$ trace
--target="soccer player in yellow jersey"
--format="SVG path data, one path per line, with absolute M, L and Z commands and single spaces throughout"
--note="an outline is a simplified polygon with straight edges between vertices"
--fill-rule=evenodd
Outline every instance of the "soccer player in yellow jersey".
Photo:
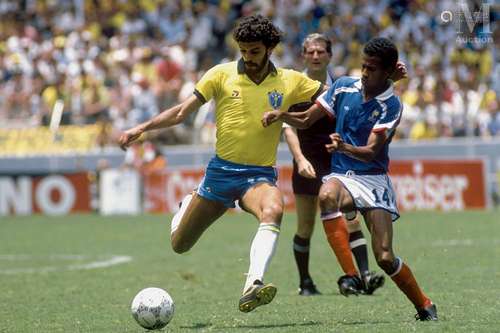
M 314 100 L 323 90 L 322 84 L 296 71 L 276 68 L 269 59 L 275 47 L 281 40 L 282 33 L 270 20 L 259 15 L 242 18 L 232 35 L 238 44 L 242 58 L 238 61 L 218 65 L 210 69 L 196 85 L 193 95 L 182 103 L 164 111 L 150 120 L 122 133 L 119 142 L 122 148 L 126 148 L 146 131 L 176 125 L 210 99 L 214 99 L 216 103 L 216 121 L 217 131 L 216 154 L 207 166 L 204 179 L 195 192 L 186 196 L 182 201 L 180 211 L 172 218 L 171 241 L 174 252 L 181 253 L 188 251 L 196 242 L 205 230 L 239 200 L 240 206 L 259 220 L 259 227 L 251 245 L 249 269 L 238 308 L 244 312 L 249 312 L 259 306 L 270 303 L 278 290 L 273 284 L 263 284 L 263 278 L 276 248 L 283 211 L 283 197 L 276 185 L 277 174 L 274 167 L 282 123 L 276 123 L 266 128 L 261 126 L 261 117 L 267 109 L 288 109 L 291 105 Z

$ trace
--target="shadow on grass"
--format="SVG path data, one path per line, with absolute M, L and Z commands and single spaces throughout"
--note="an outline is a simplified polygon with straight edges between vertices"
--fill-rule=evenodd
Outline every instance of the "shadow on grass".
M 187 326 L 179 326 L 180 328 L 185 329 L 200 329 L 205 328 L 213 325 L 209 324 L 211 323 L 195 323 L 195 324 Z
M 273 324 L 251 325 L 245 325 L 223 326 L 213 326 L 213 328 L 222 329 L 228 329 L 226 330 L 233 329 L 270 329 L 275 328 L 298 327 L 302 327 L 322 325 L 324 323 L 313 321 L 303 323 Z M 199 329 L 208 327 L 213 325 L 209 323 L 195 323 L 194 325 L 186 326 L 180 326 L 180 328 L 185 329 Z
M 367 325 L 386 324 L 393 324 L 397 323 L 395 321 L 385 320 L 372 320 L 362 321 L 358 320 L 356 321 L 346 321 L 338 322 L 336 323 L 340 325 L 351 326 L 360 326 Z

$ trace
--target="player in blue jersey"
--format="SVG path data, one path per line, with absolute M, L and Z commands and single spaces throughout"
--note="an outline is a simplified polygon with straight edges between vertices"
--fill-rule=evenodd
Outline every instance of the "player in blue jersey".
M 284 126 L 283 133 L 293 157 L 292 187 L 294 192 L 297 215 L 297 229 L 293 239 L 293 251 L 296 264 L 299 274 L 299 295 L 307 296 L 320 294 L 309 271 L 310 241 L 313 233 L 318 205 L 318 196 L 322 178 L 330 173 L 331 163 L 331 155 L 324 145 L 330 142 L 329 135 L 333 133 L 335 128 L 335 120 L 328 117 L 324 117 L 309 128 L 295 131 L 291 126 Z M 362 293 L 371 294 L 384 284 L 384 276 L 380 274 L 369 271 L 368 259 L 366 242 L 356 215 L 348 223 L 343 219 L 335 223 L 324 223 L 323 226 L 330 246 L 334 252 L 341 267 L 345 274 L 349 276 L 360 276 L 363 286 L 362 290 L 351 288 L 349 284 L 343 284 L 344 278 L 339 279 L 340 292 L 345 295 Z M 336 79 L 329 64 L 332 56 L 332 43 L 325 35 L 314 33 L 307 36 L 304 40 L 302 50 L 302 56 L 305 66 L 304 74 L 331 87 Z M 295 112 L 307 110 L 313 103 L 302 103 L 291 107 L 288 112 Z M 353 254 L 358 267 L 359 275 L 353 260 Z
M 304 112 L 292 113 L 276 110 L 264 113 L 262 122 L 265 127 L 279 119 L 299 128 L 306 128 L 326 114 L 336 119 L 336 133 L 331 135 L 331 142 L 326 145 L 327 151 L 333 152 L 331 174 L 324 177 L 319 196 L 322 221 L 332 221 L 342 218 L 342 212 L 347 213 L 358 211 L 362 213 L 372 237 L 372 248 L 378 264 L 391 278 L 417 309 L 416 320 L 437 320 L 437 308 L 422 291 L 409 267 L 400 258 L 395 255 L 392 246 L 393 231 L 392 222 L 399 217 L 394 190 L 387 172 L 389 163 L 388 148 L 397 126 L 401 120 L 402 105 L 398 97 L 394 96 L 392 83 L 389 79 L 396 67 L 398 59 L 398 50 L 392 42 L 385 38 L 374 38 L 363 47 L 362 78 L 345 77 L 339 78 L 331 87 L 316 100 L 316 104 Z

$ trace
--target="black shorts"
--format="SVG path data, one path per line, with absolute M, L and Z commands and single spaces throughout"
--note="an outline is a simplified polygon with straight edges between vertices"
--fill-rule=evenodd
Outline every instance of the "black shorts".
M 306 157 L 315 169 L 317 178 L 312 179 L 301 176 L 298 172 L 298 168 L 294 159 L 293 163 L 292 186 L 294 194 L 312 195 L 316 196 L 319 194 L 319 190 L 322 184 L 322 177 L 331 173 L 331 154 L 319 154 L 311 156 L 306 156 Z

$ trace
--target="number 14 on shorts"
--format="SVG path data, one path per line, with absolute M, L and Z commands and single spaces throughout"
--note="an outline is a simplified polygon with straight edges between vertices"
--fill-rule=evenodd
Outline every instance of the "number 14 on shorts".
M 382 195 L 381 197 L 387 206 L 390 206 L 391 204 L 391 200 L 389 196 L 388 190 L 385 188 L 384 187 L 383 191 L 377 191 L 377 189 L 373 189 L 372 192 L 374 196 L 375 200 L 375 203 L 381 203 L 380 197 L 380 193 L 382 193 Z

